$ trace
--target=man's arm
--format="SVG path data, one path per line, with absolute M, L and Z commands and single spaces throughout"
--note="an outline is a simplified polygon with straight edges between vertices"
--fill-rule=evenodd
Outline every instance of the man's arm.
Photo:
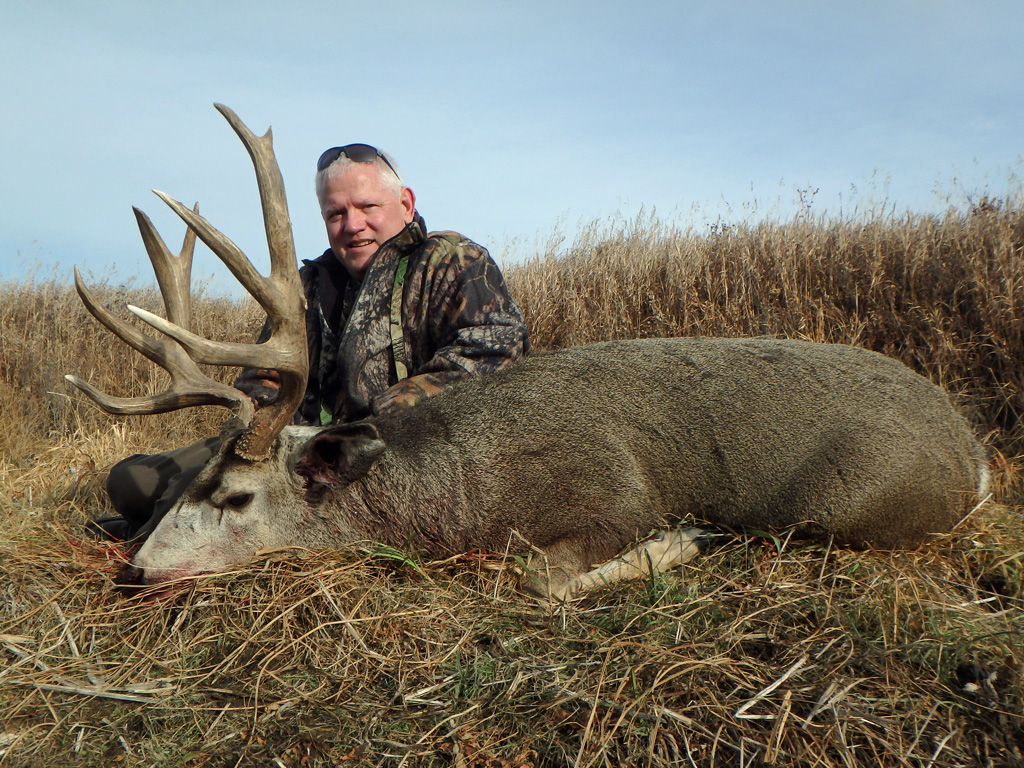
M 426 316 L 418 319 L 420 326 L 408 329 L 407 337 L 413 337 L 412 343 L 422 342 L 424 333 L 436 346 L 430 359 L 411 376 L 388 389 L 372 401 L 374 412 L 379 414 L 411 406 L 439 392 L 446 386 L 456 381 L 492 372 L 516 361 L 529 352 L 530 346 L 522 312 L 512 299 L 500 271 L 485 249 L 465 239 L 428 275 L 429 296 L 426 302 Z

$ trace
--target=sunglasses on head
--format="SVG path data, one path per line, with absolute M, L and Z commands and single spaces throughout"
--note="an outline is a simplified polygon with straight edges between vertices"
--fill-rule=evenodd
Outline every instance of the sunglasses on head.
M 365 163 L 373 162 L 379 157 L 396 176 L 400 178 L 398 173 L 384 154 L 369 144 L 355 143 L 344 146 L 331 148 L 325 151 L 320 157 L 317 164 L 317 172 L 323 171 L 333 163 L 343 154 L 354 162 Z

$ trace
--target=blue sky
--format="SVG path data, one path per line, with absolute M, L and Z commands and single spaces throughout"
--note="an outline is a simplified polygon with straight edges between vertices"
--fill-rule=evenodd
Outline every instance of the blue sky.
M 185 228 L 149 190 L 158 188 L 200 210 L 265 270 L 266 259 L 256 187 L 246 151 L 211 104 L 225 102 L 258 134 L 272 124 L 300 258 L 314 257 L 326 246 L 312 185 L 314 160 L 328 146 L 360 140 L 394 153 L 431 228 L 460 230 L 506 261 L 529 255 L 555 231 L 571 239 L 578 225 L 653 209 L 664 219 L 699 229 L 720 216 L 728 221 L 791 216 L 798 208 L 798 190 L 815 190 L 813 210 L 846 215 L 887 202 L 897 208 L 929 213 L 972 196 L 1016 193 L 1024 148 L 1024 4 L 1016 0 L 846 2 L 513 2 L 231 2 L 62 2 L 4 3 L 0 20 L 0 278 L 21 279 L 32 270 L 68 274 L 75 263 L 96 279 L 149 281 L 151 273 L 130 207 L 145 209 L 176 251 Z M 227 290 L 232 278 L 204 248 L 195 262 L 198 276 L 214 275 L 214 290 Z

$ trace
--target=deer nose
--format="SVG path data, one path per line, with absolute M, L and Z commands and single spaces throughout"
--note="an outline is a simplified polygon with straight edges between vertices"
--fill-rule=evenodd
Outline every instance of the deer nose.
M 131 564 L 125 564 L 115 578 L 114 582 L 119 592 L 128 597 L 137 596 L 140 590 L 144 585 L 144 570 Z

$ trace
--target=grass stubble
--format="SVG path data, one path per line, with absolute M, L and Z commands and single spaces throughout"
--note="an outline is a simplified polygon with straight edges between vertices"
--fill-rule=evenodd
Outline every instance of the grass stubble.
M 71 371 L 121 395 L 162 390 L 163 375 L 89 321 L 72 290 L 56 279 L 1 285 L 0 470 L 0 766 L 80 765 L 241 766 L 705 766 L 1011 766 L 1024 764 L 1024 529 L 1021 522 L 1021 302 L 1024 298 L 1024 212 L 1020 205 L 988 200 L 942 217 L 871 217 L 859 222 L 808 219 L 682 232 L 651 217 L 584 230 L 573 244 L 505 270 L 541 350 L 610 338 L 688 335 L 775 335 L 855 343 L 897 357 L 951 390 L 991 444 L 998 495 L 951 532 L 912 552 L 859 552 L 779 537 L 723 535 L 717 548 L 677 572 L 605 590 L 553 613 L 518 594 L 511 564 L 477 552 L 436 564 L 372 545 L 331 552 L 284 551 L 261 556 L 247 567 L 190 582 L 173 601 L 125 597 L 113 583 L 127 553 L 81 535 L 81 522 L 107 507 L 101 484 L 109 465 L 128 454 L 179 445 L 215 430 L 222 415 L 211 408 L 138 419 L 107 418 L 68 390 L 61 377 Z M 231 339 L 250 339 L 262 319 L 250 303 L 199 297 L 195 309 L 197 330 Z M 156 293 L 130 286 L 99 285 L 103 301 L 161 309 Z

